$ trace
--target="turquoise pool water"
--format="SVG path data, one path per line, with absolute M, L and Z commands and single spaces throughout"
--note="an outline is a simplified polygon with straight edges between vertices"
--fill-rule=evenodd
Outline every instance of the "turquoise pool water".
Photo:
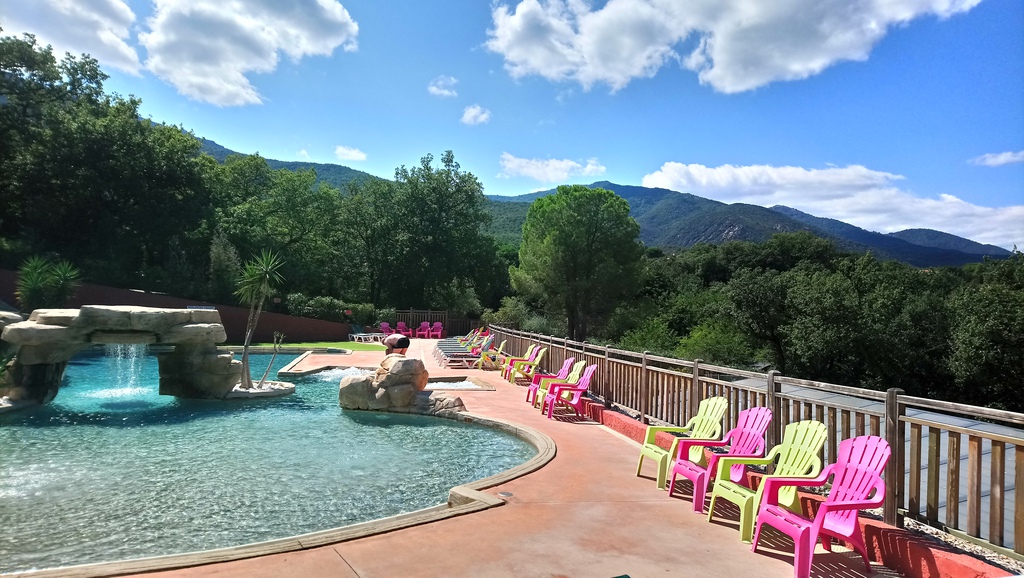
M 154 356 L 117 359 L 93 355 L 72 360 L 58 396 L 50 405 L 0 417 L 0 573 L 194 551 L 262 541 L 357 523 L 444 503 L 451 487 L 506 470 L 531 458 L 536 449 L 519 439 L 491 429 L 437 418 L 345 411 L 337 406 L 337 376 L 317 375 L 294 379 L 296 393 L 277 399 L 211 401 L 183 400 L 157 395 L 157 364 Z M 260 377 L 271 356 L 253 356 L 253 375 Z M 278 356 L 270 377 L 296 356 Z

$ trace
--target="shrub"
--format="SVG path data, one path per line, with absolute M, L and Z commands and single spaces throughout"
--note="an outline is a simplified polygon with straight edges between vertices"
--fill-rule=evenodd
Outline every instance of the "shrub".
M 380 308 L 375 311 L 375 318 L 374 324 L 378 325 L 382 322 L 388 322 L 394 325 L 397 315 L 396 309 L 392 307 L 385 308 Z
M 351 312 L 348 316 L 350 321 L 362 325 L 373 325 L 377 318 L 375 309 L 372 303 L 354 303 L 348 305 L 346 310 Z

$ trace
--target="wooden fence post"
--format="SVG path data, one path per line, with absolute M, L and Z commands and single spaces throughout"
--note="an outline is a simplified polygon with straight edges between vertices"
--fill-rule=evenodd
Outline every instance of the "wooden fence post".
M 883 512 L 883 521 L 892 526 L 903 528 L 903 516 L 899 512 L 902 482 L 905 470 L 904 457 L 904 441 L 902 433 L 902 423 L 900 419 L 904 414 L 905 410 L 899 402 L 899 396 L 904 394 L 904 390 L 899 388 L 889 388 L 886 393 L 885 416 L 885 437 L 890 446 L 891 454 L 885 470 L 885 487 L 886 491 Z
M 767 447 L 772 448 L 781 442 L 783 424 L 781 423 L 782 415 L 782 400 L 777 396 L 781 391 L 781 384 L 775 380 L 780 371 L 775 370 L 771 370 L 767 373 L 766 396 L 766 401 L 769 408 L 771 409 L 773 418 L 770 423 L 768 432 Z
M 640 391 L 641 397 L 640 402 L 641 424 L 649 424 L 648 414 L 650 407 L 648 384 L 647 366 L 649 351 L 643 351 L 642 356 L 640 383 Z
M 699 365 L 702 360 L 698 359 L 694 359 L 692 363 L 691 378 L 691 393 L 689 403 L 688 413 L 682 422 L 684 423 L 697 414 L 699 404 L 703 397 L 700 386 L 699 370 Z
M 602 396 L 604 400 L 604 405 L 607 409 L 612 407 L 611 391 L 609 373 L 609 348 L 606 344 L 604 347 L 604 363 L 601 369 L 601 382 L 603 385 L 603 389 Z

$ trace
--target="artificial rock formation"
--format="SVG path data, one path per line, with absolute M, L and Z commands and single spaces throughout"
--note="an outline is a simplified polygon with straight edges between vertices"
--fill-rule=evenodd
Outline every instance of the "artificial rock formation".
M 172 352 L 159 355 L 160 394 L 199 398 L 226 398 L 241 378 L 241 363 L 229 353 L 219 354 L 215 346 L 227 338 L 217 310 L 170 309 L 128 306 L 84 306 L 80 309 L 40 309 L 33 312 L 29 320 L 5 324 L 0 338 L 5 346 L 16 349 L 16 356 L 0 379 L 0 395 L 15 401 L 49 402 L 55 397 L 67 363 L 75 353 L 92 344 L 166 344 L 175 346 Z
M 422 361 L 406 357 L 400 354 L 391 354 L 384 359 L 376 372 L 360 376 L 348 376 L 341 381 L 339 389 L 339 402 L 342 408 L 444 416 L 448 417 L 465 409 L 461 399 L 438 392 L 424 392 L 429 376 Z

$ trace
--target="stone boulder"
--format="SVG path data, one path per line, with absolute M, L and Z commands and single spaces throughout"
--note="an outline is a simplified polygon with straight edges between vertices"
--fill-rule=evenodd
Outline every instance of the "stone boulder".
M 430 377 L 422 361 L 399 354 L 391 354 L 386 357 L 375 372 L 362 375 L 345 377 L 341 382 L 339 388 L 339 404 L 346 409 L 370 410 L 445 416 L 466 410 L 460 398 L 453 398 L 436 392 L 432 393 L 423 391 Z

